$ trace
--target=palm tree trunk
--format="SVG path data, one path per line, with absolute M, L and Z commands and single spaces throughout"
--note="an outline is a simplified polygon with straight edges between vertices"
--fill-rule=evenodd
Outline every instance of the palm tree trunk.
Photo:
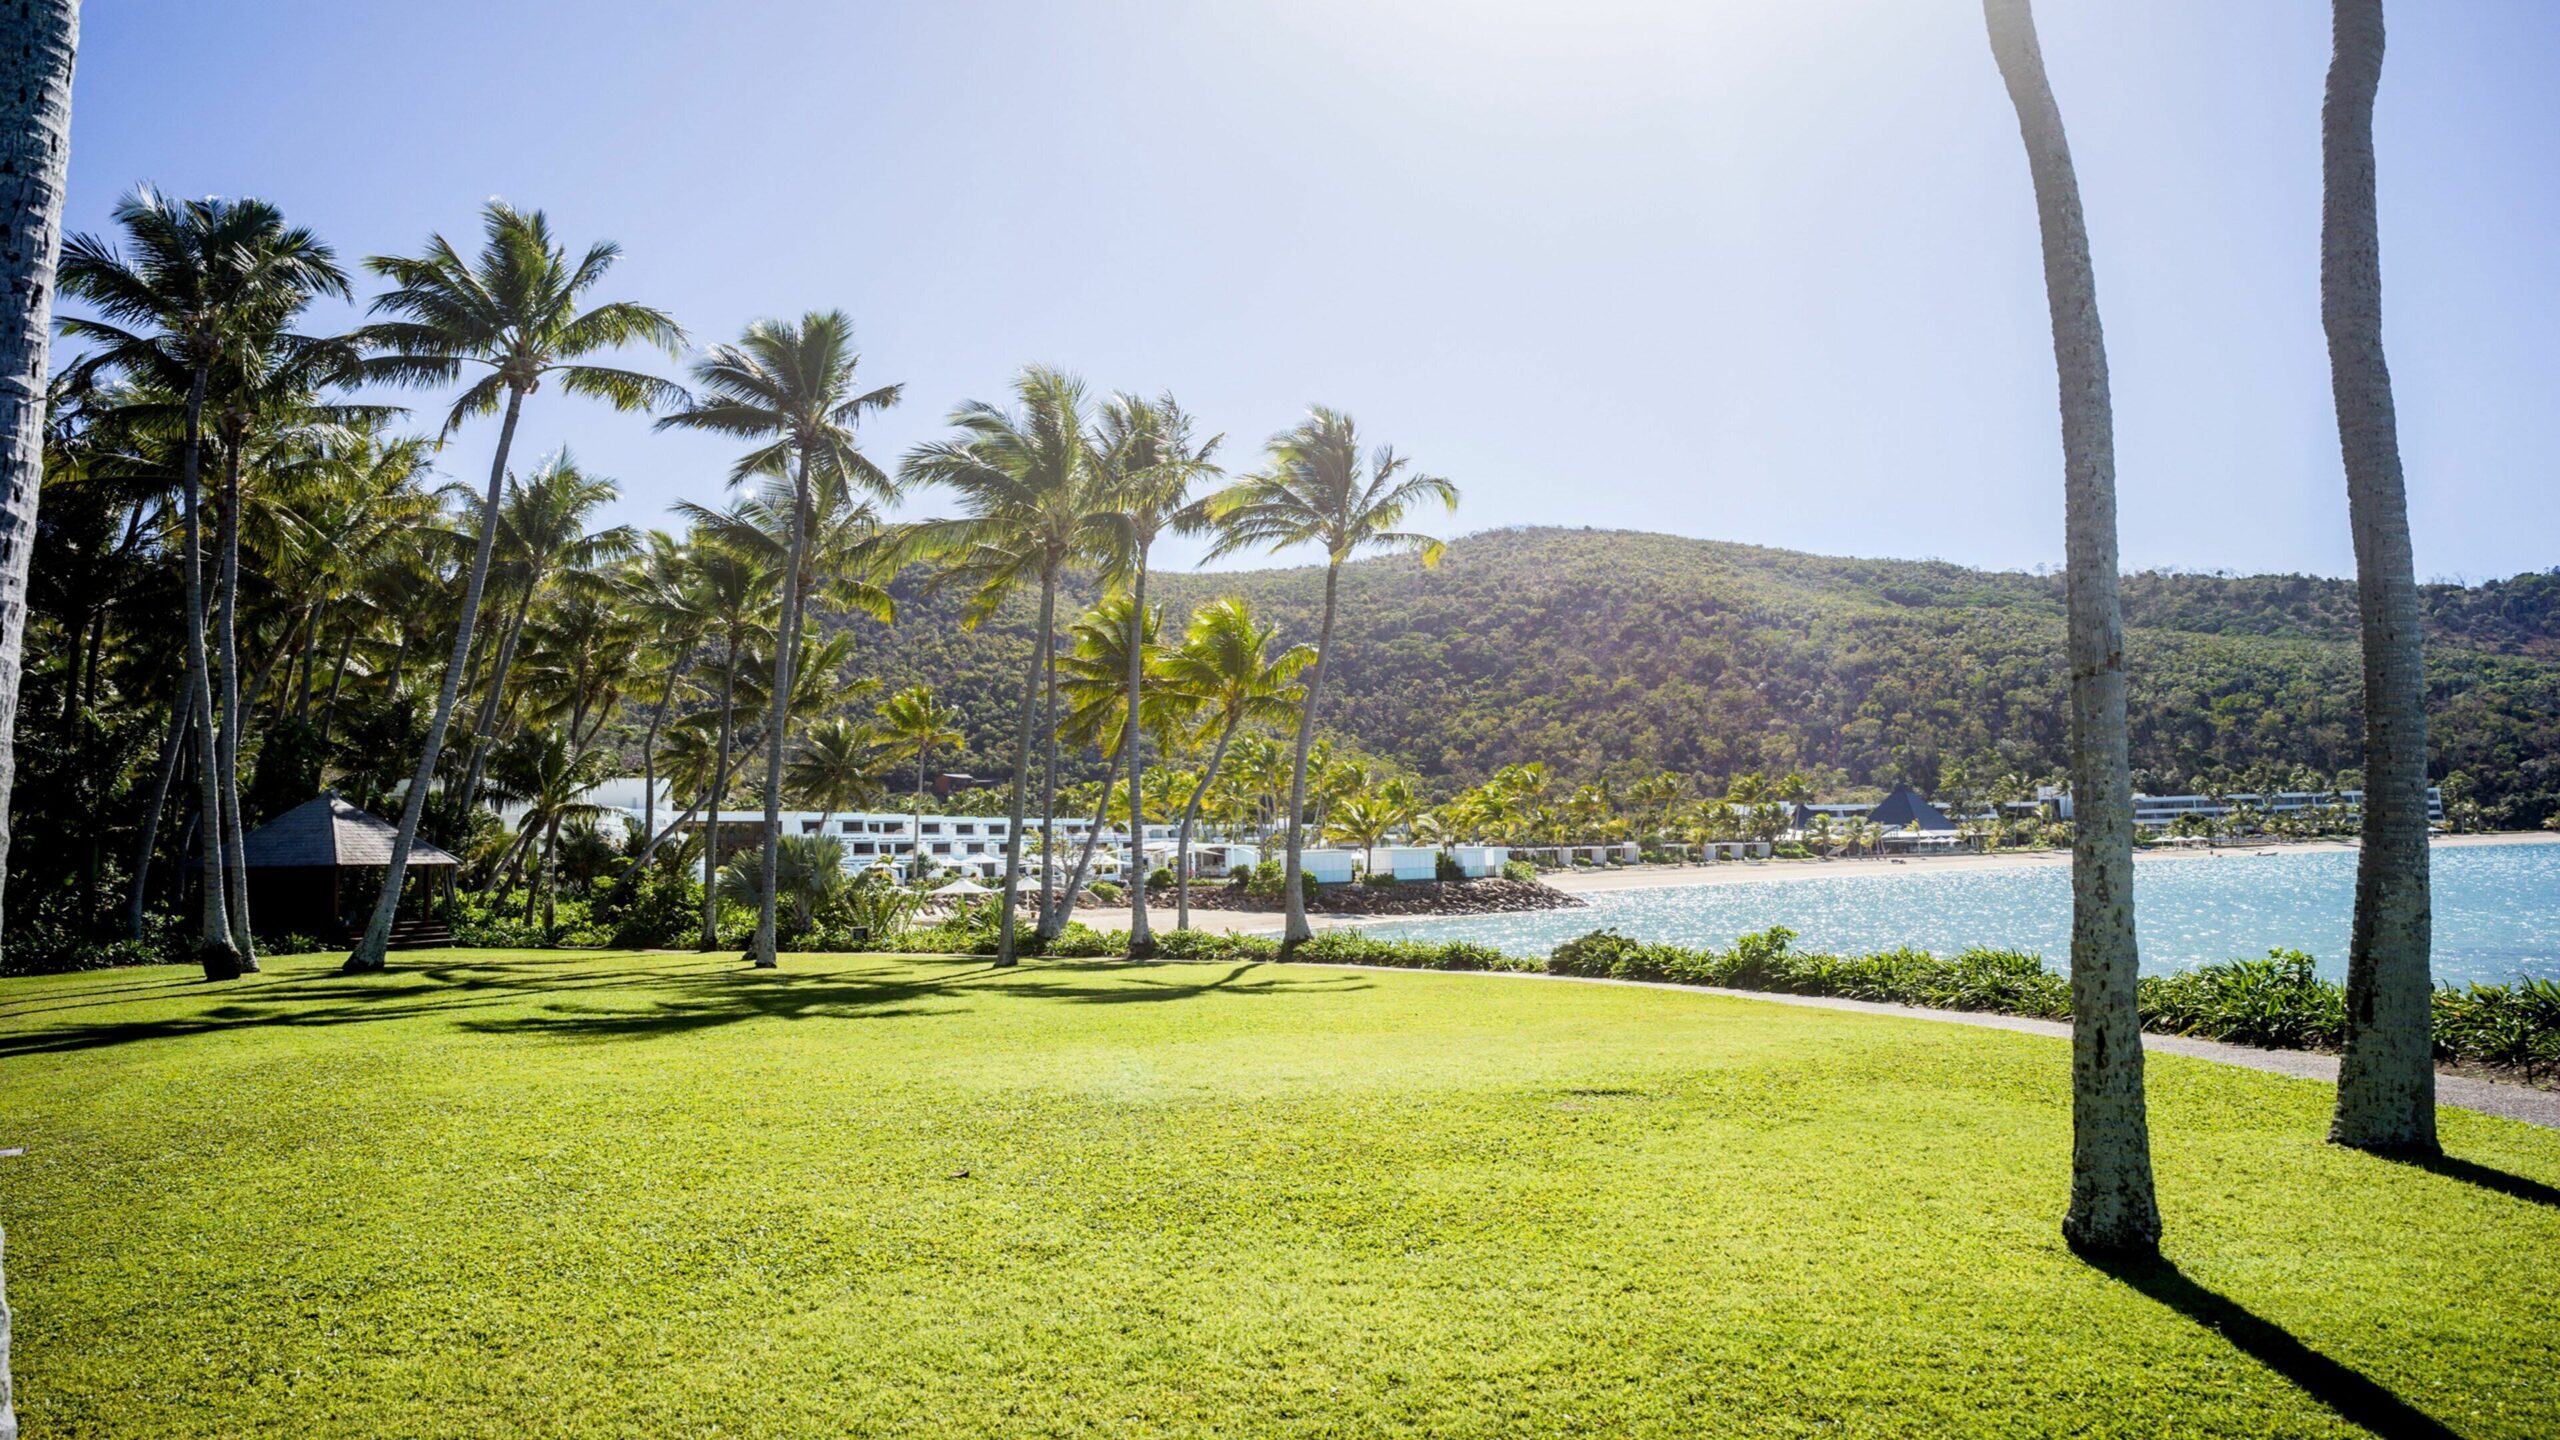
M 2134 925 L 2131 801 L 2109 384 L 2084 218 L 2062 121 L 2048 82 L 2028 0 L 1984 0 L 1989 40 L 2019 119 L 2036 198 L 2058 376 L 2065 467 L 2067 651 L 2070 672 L 2072 773 L 2078 811 L 2073 860 L 2073 1176 L 2064 1237 L 2083 1251 L 2136 1256 L 2156 1254 L 2160 1231 L 2149 1148 L 2137 990 L 2139 958 Z
M 334 713 L 349 665 L 358 627 L 351 623 L 345 629 L 334 664 L 332 682 L 325 693 L 317 735 L 318 742 L 324 751 L 333 729 Z
M 512 664 L 541 577 L 529 575 L 527 586 L 501 639 L 493 661 L 491 677 L 473 729 L 462 792 L 462 810 L 467 814 L 476 799 L 497 727 L 499 713 Z
M 511 387 L 498 444 L 492 463 L 482 521 L 454 643 L 417 768 L 407 795 L 379 898 L 365 935 L 344 966 L 349 971 L 381 970 L 386 964 L 387 946 L 406 869 L 469 655 L 494 546 L 506 462 L 520 417 L 523 390 Z
M 210 663 L 205 637 L 206 613 L 202 560 L 201 411 L 209 374 L 200 365 L 191 381 L 181 462 L 183 577 L 185 591 L 189 681 L 187 701 L 195 710 L 197 784 L 200 813 L 198 833 L 202 914 L 198 956 L 208 979 L 232 979 L 241 973 L 239 953 L 233 939 L 225 895 L 217 734 L 213 718 Z
M 1175 872 L 1177 893 L 1177 928 L 1186 931 L 1191 928 L 1189 901 L 1190 870 L 1188 858 L 1194 826 L 1206 795 L 1215 779 L 1240 720 L 1240 715 L 1230 717 L 1222 729 L 1210 760 L 1186 805 L 1178 834 Z
M 922 881 L 924 864 L 921 831 L 922 800 L 926 781 L 928 746 L 920 746 L 917 761 L 917 782 L 911 817 L 909 883 L 916 884 Z
M 656 749 L 665 716 L 671 708 L 675 691 L 692 658 L 693 646 L 689 644 L 670 671 L 661 698 L 654 709 L 644 739 L 644 816 L 642 834 L 644 843 L 652 840 L 656 833 L 655 810 Z
M 773 681 L 767 737 L 767 770 L 764 787 L 764 824 L 759 918 L 750 957 L 757 968 L 778 968 L 777 919 L 781 799 L 788 719 L 801 622 L 802 570 L 810 513 L 809 486 L 810 456 L 804 446 L 796 470 L 782 597 L 782 627 L 776 638 Z
M 1041 647 L 1046 694 L 1043 730 L 1045 757 L 1042 774 L 1041 904 L 1036 933 L 1043 942 L 1057 934 L 1057 852 L 1055 842 L 1056 795 L 1060 748 L 1058 736 L 1058 682 L 1055 662 L 1056 642 L 1053 626 L 1044 620 Z
M 221 772 L 220 793 L 224 856 L 222 876 L 231 936 L 244 974 L 259 971 L 251 935 L 245 868 L 244 835 L 238 785 L 241 691 L 236 626 L 242 498 L 239 474 L 239 444 L 226 445 L 218 543 L 221 569 L 218 626 L 222 688 L 217 754 Z
M 2363 659 L 2365 791 L 2347 982 L 2346 1020 L 2331 1140 L 2368 1149 L 2425 1153 L 2437 1150 L 2432 1042 L 2431 915 L 2426 722 L 2421 623 L 2392 388 L 2383 346 L 2373 113 L 2386 39 L 2381 0 L 2335 0 L 2332 59 L 2322 117 L 2324 172 L 2322 307 L 2356 554 Z
M 1128 760 L 1130 795 L 1129 873 L 1131 902 L 1129 953 L 1132 958 L 1146 958 L 1155 951 L 1149 923 L 1143 832 L 1143 792 L 1144 760 L 1140 719 L 1144 666 L 1143 645 L 1146 611 L 1147 549 L 1140 546 L 1133 581 L 1133 599 L 1129 642 L 1127 715 L 1122 745 Z
M 1110 803 L 1116 789 L 1116 769 L 1106 769 L 1106 775 L 1093 823 L 1079 852 L 1078 859 L 1061 894 L 1056 928 L 1061 934 L 1071 918 L 1098 844 Z
M 1025 811 L 1045 641 L 1035 643 L 1022 691 L 1005 857 L 1005 873 L 999 913 L 998 952 L 994 963 L 1001 968 L 1017 964 L 1016 930 L 1017 890 L 1020 881 L 1022 836 L 1027 822 Z M 1040 633 L 1046 637 L 1054 622 L 1056 572 L 1044 571 L 1041 578 Z
M 134 940 L 143 938 L 145 903 L 160 823 L 194 713 L 184 697 L 192 691 L 192 679 L 184 690 L 172 700 L 170 722 L 162 750 L 152 800 L 146 812 L 137 848 L 128 906 L 128 930 Z
M 51 307 L 65 193 L 72 83 L 78 36 L 78 0 L 39 0 L 13 12 L 13 36 L 0 50 L 0 214 L 0 356 L 0 886 L 5 884 L 11 790 L 14 782 L 14 735 L 22 668 L 27 591 L 41 484 L 48 389 Z M 0 1294 L 0 1440 L 16 1440 L 8 1362 L 8 1311 Z
M 706 951 L 718 947 L 716 891 L 720 832 L 720 806 L 728 776 L 728 757 L 733 736 L 734 688 L 738 646 L 734 627 L 728 636 L 722 682 L 721 719 L 715 751 L 715 766 L 709 792 L 705 851 L 703 863 L 703 928 L 699 947 Z
M 1310 674 L 1296 739 L 1283 879 L 1285 924 L 1281 951 L 1284 958 L 1312 936 L 1302 893 L 1302 846 L 1308 764 L 1316 712 L 1330 655 L 1330 640 L 1335 622 L 1339 560 L 1328 563 L 1317 654 Z

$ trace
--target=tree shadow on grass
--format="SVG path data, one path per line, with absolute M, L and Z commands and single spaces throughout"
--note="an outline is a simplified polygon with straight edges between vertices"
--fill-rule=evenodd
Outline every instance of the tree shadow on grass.
M 1070 1003 L 1120 1003 L 1366 988 L 1348 977 L 1276 976 L 1248 984 L 1245 975 L 1268 968 L 1247 964 L 1206 980 L 1188 981 L 1158 966 L 1124 962 L 1050 964 L 1006 970 L 972 960 L 889 960 L 867 971 L 736 968 L 693 955 L 632 955 L 626 964 L 600 968 L 593 953 L 564 952 L 560 957 L 477 962 L 463 956 L 372 975 L 344 975 L 332 969 L 274 974 L 213 996 L 192 989 L 169 1000 L 219 999 L 163 1018 L 55 1025 L 0 1037 L 0 1057 L 66 1053 L 201 1035 L 272 1028 L 317 1028 L 390 1021 L 447 1019 L 469 1033 L 542 1035 L 565 1040 L 635 1038 L 698 1032 L 758 1019 L 880 1019 L 954 1013 L 967 1007 L 952 1000 L 986 984 L 1003 994 Z
M 2385 1154 L 2381 1157 L 2516 1199 L 2560 1210 L 2560 1188 L 2498 1168 L 2444 1154 Z
M 350 977 L 333 969 L 265 974 L 219 992 L 220 1003 L 191 1008 L 165 1018 L 59 1025 L 0 1036 L 0 1057 L 74 1052 L 158 1040 L 267 1028 L 319 1028 L 446 1016 L 520 1003 L 537 996 L 597 990 L 623 992 L 666 983 L 703 963 L 690 956 L 630 956 L 636 963 L 609 969 L 595 968 L 592 954 L 566 956 L 587 962 L 578 970 L 532 960 L 480 964 L 461 959 Z M 214 997 L 193 989 L 171 1001 Z
M 1214 994 L 1252 996 L 1345 993 L 1373 988 L 1373 982 L 1348 975 L 1280 975 L 1267 962 L 1239 962 L 1221 976 L 1197 981 L 1171 978 L 1163 965 L 1147 962 L 1100 962 L 1026 973 L 1006 986 L 1009 992 L 1068 1003 L 1109 1005 L 1187 1000 Z M 1112 984 L 1096 985 L 1073 978 L 1085 974 L 1107 974 L 1115 977 Z
M 2310 1347 L 2279 1325 L 2192 1278 L 2166 1259 L 2127 1260 L 2090 1257 L 2090 1264 L 2137 1291 L 2203 1325 L 2337 1414 L 2340 1418 L 2386 1440 L 2453 1440 L 2454 1432 L 2365 1374 Z

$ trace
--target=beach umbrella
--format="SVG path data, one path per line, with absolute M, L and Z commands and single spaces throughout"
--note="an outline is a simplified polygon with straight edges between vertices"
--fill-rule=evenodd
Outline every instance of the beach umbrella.
M 929 893 L 935 897 L 969 897 L 989 895 L 997 892 L 965 878 L 960 878 Z

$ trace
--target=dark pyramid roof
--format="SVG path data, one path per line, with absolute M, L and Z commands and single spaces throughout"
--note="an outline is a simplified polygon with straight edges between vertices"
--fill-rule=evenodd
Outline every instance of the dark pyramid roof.
M 245 865 L 251 868 L 387 866 L 397 831 L 395 825 L 354 806 L 331 791 L 293 809 L 244 836 Z M 457 858 L 423 839 L 414 841 L 407 863 L 413 866 L 454 866 Z
M 1951 831 L 1958 828 L 1947 816 L 1914 793 L 1907 784 L 1897 784 L 1884 800 L 1867 816 L 1868 820 L 1886 830 L 1897 830 L 1915 824 L 1920 831 Z

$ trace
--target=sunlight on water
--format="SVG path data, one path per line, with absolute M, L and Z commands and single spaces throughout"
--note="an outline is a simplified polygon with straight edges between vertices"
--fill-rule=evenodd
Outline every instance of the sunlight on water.
M 2070 888 L 2066 866 L 2025 870 L 1887 873 L 1631 891 L 1595 896 L 1585 909 L 1368 926 L 1400 938 L 1469 939 L 1524 956 L 1543 955 L 1557 943 L 1606 926 L 1645 940 L 1723 946 L 1740 934 L 1782 924 L 1798 932 L 1798 948 L 1854 954 L 1910 946 L 1948 955 L 1974 945 L 2038 952 L 2059 970 L 2067 966 Z M 2283 853 L 2266 857 L 2228 851 L 2215 858 L 2164 858 L 2137 862 L 2137 927 L 2147 973 L 2170 972 L 2198 962 L 2260 955 L 2277 946 L 2312 952 L 2324 976 L 2343 978 L 2356 857 L 2349 853 Z M 2442 847 L 2434 853 L 2435 975 L 2440 982 L 2505 981 L 2524 975 L 2560 978 L 2560 845 Z

